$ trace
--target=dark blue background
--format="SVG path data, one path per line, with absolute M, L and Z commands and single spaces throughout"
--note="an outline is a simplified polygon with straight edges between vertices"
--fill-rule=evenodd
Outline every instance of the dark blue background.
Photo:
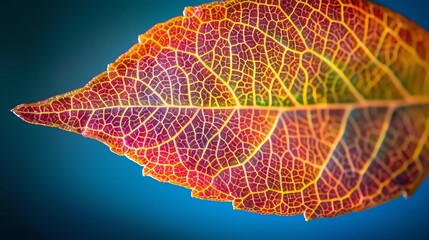
M 41 238 L 113 238 L 230 239 L 246 238 L 321 239 L 398 239 L 402 238 L 421 239 L 429 236 L 429 181 L 425 182 L 412 198 L 405 200 L 401 198 L 372 209 L 335 218 L 305 222 L 302 216 L 289 217 L 267 216 L 232 210 L 231 204 L 191 199 L 189 190 L 141 176 L 141 167 L 125 158 L 111 153 L 106 146 L 96 141 L 74 134 L 55 129 L 26 124 L 8 111 L 19 103 L 39 100 L 83 86 L 91 78 L 101 72 L 122 53 L 138 41 L 136 37 L 154 24 L 182 14 L 183 6 L 201 4 L 204 0 L 172 1 L 165 0 L 145 1 L 90 1 L 76 1 L 51 3 L 38 1 L 14 1 L 0 3 L 0 62 L 1 96 L 0 119 L 1 123 L 0 202 L 0 237 L 5 236 Z M 401 12 L 429 30 L 428 3 L 420 0 L 378 1 Z

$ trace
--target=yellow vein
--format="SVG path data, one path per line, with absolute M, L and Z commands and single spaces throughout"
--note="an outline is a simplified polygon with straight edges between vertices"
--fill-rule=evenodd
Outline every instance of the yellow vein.
M 315 11 L 319 13 L 328 19 L 330 19 L 331 22 L 340 24 L 342 26 L 346 29 L 361 47 L 361 48 L 374 63 L 375 63 L 389 76 L 392 83 L 395 87 L 401 94 L 404 98 L 408 98 L 410 96 L 408 92 L 404 87 L 398 78 L 393 72 L 390 68 L 387 67 L 385 63 L 383 63 L 377 59 L 374 55 L 367 47 L 351 28 L 344 22 L 343 22 L 329 18 L 326 14 L 319 10 L 314 8 L 310 5 L 304 2 L 302 3 L 310 7 Z

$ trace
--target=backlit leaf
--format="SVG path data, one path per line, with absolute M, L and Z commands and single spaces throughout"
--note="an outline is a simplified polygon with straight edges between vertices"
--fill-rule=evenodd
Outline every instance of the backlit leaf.
M 233 202 L 233 208 L 267 214 L 291 215 L 303 213 L 307 219 L 335 216 L 372 207 L 397 197 L 411 195 L 425 178 L 429 170 L 429 37 L 425 30 L 391 10 L 364 0 L 229 0 L 185 9 L 184 15 L 155 26 L 140 37 L 138 43 L 82 88 L 38 102 L 20 105 L 12 110 L 26 122 L 60 128 L 94 138 L 108 145 L 114 153 L 126 156 L 144 167 L 144 175 L 192 189 L 192 197 Z

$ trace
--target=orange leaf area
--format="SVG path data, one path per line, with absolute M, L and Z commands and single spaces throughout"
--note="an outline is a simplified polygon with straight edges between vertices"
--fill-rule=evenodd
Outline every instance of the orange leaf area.
M 387 8 L 362 0 L 229 0 L 185 9 L 184 15 L 155 26 L 140 37 L 138 43 L 82 88 L 38 102 L 20 105 L 12 110 L 26 122 L 59 128 L 94 138 L 108 145 L 115 153 L 126 156 L 144 167 L 144 175 L 192 189 L 192 196 L 203 199 L 232 202 L 234 208 L 266 214 L 293 215 L 303 213 L 306 219 L 336 216 L 378 205 L 401 195 L 410 196 L 429 173 L 429 34 L 422 28 Z

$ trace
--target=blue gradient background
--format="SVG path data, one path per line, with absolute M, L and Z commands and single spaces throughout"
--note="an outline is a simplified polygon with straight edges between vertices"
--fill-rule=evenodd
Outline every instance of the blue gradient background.
M 406 200 L 400 198 L 376 208 L 335 218 L 305 222 L 302 216 L 289 217 L 267 216 L 232 210 L 231 204 L 206 201 L 191 198 L 189 190 L 141 176 L 141 167 L 125 158 L 117 156 L 101 143 L 78 135 L 54 129 L 26 124 L 8 111 L 19 103 L 39 100 L 83 86 L 88 81 L 102 71 L 122 53 L 137 42 L 137 36 L 155 24 L 181 14 L 184 6 L 201 4 L 204 0 L 172 1 L 165 0 L 147 1 L 110 1 L 78 1 L 58 3 L 37 1 L 14 1 L 0 3 L 0 51 L 1 106 L 0 111 L 1 131 L 0 198 L 0 237 L 58 239 L 84 238 L 175 239 L 238 239 L 242 238 L 323 239 L 398 239 L 402 238 L 421 239 L 429 236 L 429 181 L 425 182 L 412 198 Z M 429 30 L 428 2 L 417 0 L 377 1 L 401 12 Z

